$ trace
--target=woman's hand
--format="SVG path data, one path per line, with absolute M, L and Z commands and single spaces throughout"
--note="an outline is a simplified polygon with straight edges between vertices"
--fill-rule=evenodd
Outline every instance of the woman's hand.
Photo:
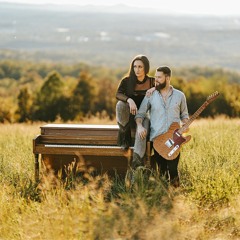
M 149 97 L 150 97 L 155 90 L 156 90 L 155 87 L 153 87 L 149 89 L 146 91 L 146 96 Z
M 127 102 L 129 103 L 130 111 L 131 114 L 136 115 L 137 111 L 137 107 L 134 101 L 130 98 L 128 98 Z

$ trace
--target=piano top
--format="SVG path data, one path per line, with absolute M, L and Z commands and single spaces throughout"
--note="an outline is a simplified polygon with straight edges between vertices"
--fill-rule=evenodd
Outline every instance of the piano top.
M 73 136 L 86 135 L 100 135 L 104 136 L 105 135 L 116 136 L 119 128 L 118 125 L 106 125 L 86 124 L 47 124 L 45 125 L 40 127 L 41 129 L 41 135 L 69 135 Z
M 59 128 L 57 129 L 62 128 L 60 129 L 69 128 L 67 129 L 71 128 L 82 129 L 82 128 L 87 129 L 85 128 L 90 129 L 117 129 L 119 128 L 118 125 L 104 125 L 88 124 L 47 124 L 45 125 L 39 128 L 42 128 L 40 129 L 51 128 Z

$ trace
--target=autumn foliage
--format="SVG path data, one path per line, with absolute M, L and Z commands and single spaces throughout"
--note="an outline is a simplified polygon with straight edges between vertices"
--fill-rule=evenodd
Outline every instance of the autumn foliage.
M 30 63 L 22 61 L 5 60 L 0 62 L 0 122 L 29 122 L 41 121 L 52 122 L 59 119 L 64 122 L 71 121 L 81 121 L 82 118 L 93 116 L 115 118 L 115 106 L 116 102 L 115 93 L 120 80 L 126 73 L 128 69 L 116 69 L 94 66 L 94 67 L 81 63 L 74 65 L 68 65 L 40 63 Z M 218 91 L 221 95 L 200 115 L 203 117 L 213 117 L 219 115 L 224 115 L 231 118 L 240 117 L 240 104 L 239 97 L 240 85 L 239 83 L 240 75 L 235 72 L 224 71 L 223 69 L 196 68 L 187 69 L 173 69 L 172 85 L 185 93 L 187 98 L 189 113 L 193 114 L 212 92 Z M 154 69 L 152 69 L 150 75 L 154 75 Z

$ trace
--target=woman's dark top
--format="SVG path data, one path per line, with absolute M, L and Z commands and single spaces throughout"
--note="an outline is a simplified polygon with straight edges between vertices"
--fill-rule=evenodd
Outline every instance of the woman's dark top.
M 147 90 L 155 86 L 155 81 L 153 77 L 150 77 L 146 75 L 146 76 L 142 82 L 137 80 L 134 87 L 132 91 L 131 90 L 132 83 L 130 78 L 128 77 L 123 78 L 120 83 L 116 94 L 116 98 L 119 100 L 126 102 L 128 98 L 129 98 L 133 99 L 137 106 L 138 109 L 145 95 Z

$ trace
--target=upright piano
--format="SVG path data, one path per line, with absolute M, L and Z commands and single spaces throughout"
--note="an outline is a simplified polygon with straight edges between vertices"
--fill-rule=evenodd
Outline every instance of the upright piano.
M 37 136 L 33 140 L 33 151 L 35 158 L 35 180 L 38 181 L 39 179 L 40 164 L 49 170 L 49 169 L 53 170 L 55 174 L 64 168 L 65 168 L 71 164 L 83 160 L 86 166 L 91 167 L 99 173 L 104 173 L 115 174 L 116 172 L 121 175 L 126 173 L 130 163 L 133 151 L 133 145 L 128 150 L 124 150 L 117 146 L 118 125 L 100 125 L 78 124 L 47 124 L 39 128 L 41 129 L 41 134 Z M 149 160 L 150 155 L 148 150 L 148 156 L 146 161 Z

